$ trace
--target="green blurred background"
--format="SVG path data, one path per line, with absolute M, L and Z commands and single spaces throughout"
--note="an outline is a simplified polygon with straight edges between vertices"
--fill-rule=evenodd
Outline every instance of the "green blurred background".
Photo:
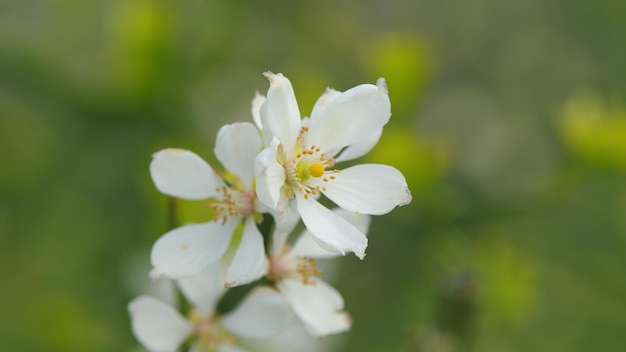
M 366 1 L 347 0 L 289 1 L 7 0 L 0 2 L 0 148 L 0 343 L 2 351 L 136 351 L 138 344 L 131 334 L 125 304 L 150 285 L 146 277 L 150 244 L 167 229 L 167 199 L 153 188 L 148 171 L 151 153 L 165 147 L 188 147 L 217 165 L 212 153 L 216 131 L 224 122 L 250 121 L 250 102 L 256 89 L 264 93 L 269 85 L 262 71 L 283 72 L 292 82 L 304 116 L 327 85 L 340 90 L 386 77 L 394 113 L 377 148 L 362 161 L 392 164 L 405 173 L 414 197 L 412 204 L 373 220 L 367 258 L 362 263 L 351 256 L 338 260 L 336 282 L 355 321 L 352 331 L 337 338 L 337 351 L 618 351 L 624 348 L 626 328 L 626 2 L 620 0 L 584 1 L 580 0 Z

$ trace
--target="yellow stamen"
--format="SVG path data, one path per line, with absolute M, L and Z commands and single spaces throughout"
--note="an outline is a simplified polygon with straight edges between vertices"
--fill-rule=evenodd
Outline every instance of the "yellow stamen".
M 325 169 L 323 165 L 319 163 L 315 163 L 310 165 L 309 168 L 310 175 L 314 177 L 320 177 L 325 174 Z
M 316 267 L 316 263 L 315 259 L 304 256 L 305 257 L 298 257 L 298 262 L 296 270 L 302 277 L 302 283 L 306 285 L 315 285 L 316 281 L 310 277 L 313 276 L 321 276 L 322 272 Z

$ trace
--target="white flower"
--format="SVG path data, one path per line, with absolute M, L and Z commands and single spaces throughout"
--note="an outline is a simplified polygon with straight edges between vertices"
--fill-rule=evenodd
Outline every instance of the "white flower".
M 340 207 L 355 213 L 379 215 L 387 213 L 397 206 L 407 204 L 412 200 L 404 177 L 397 169 L 385 165 L 367 164 L 354 166 L 341 170 L 335 168 L 335 162 L 354 159 L 367 153 L 376 143 L 391 114 L 389 100 L 385 83 L 381 77 L 375 85 L 368 84 L 360 85 L 342 93 L 329 89 L 320 97 L 313 109 L 310 119 L 301 119 L 294 93 L 290 81 L 281 74 L 266 73 L 270 86 L 265 100 L 257 95 L 253 103 L 253 118 L 261 122 L 263 143 L 266 147 L 255 159 L 256 191 L 260 200 L 280 213 L 291 212 L 294 205 L 305 225 L 320 245 L 329 250 L 339 252 L 353 251 L 362 260 L 367 246 L 367 237 L 345 220 L 332 212 L 315 200 L 321 192 Z
M 256 289 L 240 303 L 236 309 L 222 316 L 215 314 L 214 308 L 217 301 L 224 292 L 223 282 L 219 279 L 219 265 L 214 265 L 195 276 L 179 280 L 178 285 L 194 307 L 186 318 L 171 306 L 150 296 L 140 296 L 129 303 L 128 308 L 131 319 L 132 331 L 141 344 L 150 351 L 161 352 L 176 351 L 187 338 L 193 337 L 192 351 L 230 352 L 243 350 L 235 346 L 233 335 L 253 339 L 266 338 L 283 330 L 292 322 L 293 314 L 284 298 L 274 290 L 261 287 Z
M 311 336 L 304 328 L 302 324 L 299 320 L 295 320 L 292 324 L 284 330 L 276 335 L 262 340 L 249 340 L 243 339 L 239 342 L 240 346 L 248 348 L 254 351 L 289 352 L 328 352 L 346 350 L 341 348 L 341 342 L 344 340 L 342 336 L 336 335 L 332 336 L 328 336 L 322 339 Z
M 284 237 L 274 238 L 271 251 L 269 277 L 274 280 L 277 288 L 287 299 L 309 334 L 317 338 L 346 331 L 351 328 L 351 318 L 344 310 L 344 301 L 340 294 L 331 286 L 319 278 L 322 273 L 316 266 L 316 259 L 331 258 L 340 255 L 336 252 L 329 252 L 318 245 L 309 231 L 304 231 L 291 249 L 285 244 Z M 366 233 L 369 226 L 369 216 L 355 214 L 342 209 L 335 209 L 332 213 L 354 226 L 362 233 Z
M 179 149 L 164 149 L 154 154 L 150 169 L 152 178 L 157 188 L 163 193 L 175 197 L 194 200 L 210 199 L 208 206 L 216 211 L 218 219 L 206 223 L 187 225 L 171 230 L 156 241 L 152 249 L 151 258 L 153 269 L 152 276 L 164 275 L 174 279 L 192 275 L 222 258 L 229 248 L 234 233 L 239 224 L 243 222 L 243 232 L 227 272 L 226 285 L 233 286 L 248 283 L 262 276 L 267 266 L 262 236 L 257 227 L 255 221 L 263 204 L 257 201 L 253 183 L 254 179 L 253 160 L 261 148 L 261 141 L 258 129 L 252 123 L 236 123 L 223 126 L 218 133 L 214 152 L 217 158 L 229 172 L 223 177 L 213 170 L 210 165 L 197 155 L 190 151 Z

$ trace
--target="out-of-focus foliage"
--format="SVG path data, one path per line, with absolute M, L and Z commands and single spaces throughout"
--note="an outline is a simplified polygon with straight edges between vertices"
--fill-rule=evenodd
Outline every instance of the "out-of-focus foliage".
M 250 120 L 250 102 L 256 89 L 264 93 L 268 85 L 261 73 L 267 69 L 290 77 L 305 117 L 327 85 L 339 90 L 386 77 L 394 114 L 378 146 L 363 160 L 394 165 L 405 173 L 414 197 L 413 203 L 372 221 L 367 259 L 343 258 L 335 263 L 334 283 L 344 296 L 355 325 L 350 333 L 328 339 L 337 351 L 621 351 L 626 323 L 626 154 L 626 45 L 626 3 L 622 1 L 408 1 L 344 1 L 91 0 L 9 0 L 0 3 L 0 208 L 0 271 L 3 281 L 0 297 L 0 344 L 5 351 L 124 351 L 138 349 L 129 327 L 126 305 L 137 294 L 157 290 L 147 277 L 150 245 L 171 226 L 170 200 L 156 191 L 148 175 L 149 155 L 164 147 L 190 148 L 219 168 L 212 151 L 217 130 L 223 123 Z M 179 222 L 208 220 L 212 215 L 203 202 L 178 202 L 176 217 Z
M 559 126 L 562 137 L 568 148 L 580 159 L 597 165 L 626 170 L 626 108 L 620 105 L 612 108 L 607 107 L 598 97 L 586 96 L 575 96 L 564 106 Z

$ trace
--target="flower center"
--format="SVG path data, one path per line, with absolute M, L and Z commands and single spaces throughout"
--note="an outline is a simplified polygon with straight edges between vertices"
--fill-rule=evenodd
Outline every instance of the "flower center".
M 189 319 L 192 323 L 194 325 L 197 336 L 197 344 L 196 342 L 197 351 L 208 352 L 216 352 L 220 351 L 223 345 L 233 345 L 235 341 L 232 335 L 221 326 L 212 318 L 203 318 L 199 312 L 194 310 L 189 314 Z
M 298 261 L 296 269 L 297 273 L 302 276 L 302 283 L 306 285 L 315 285 L 316 282 L 309 277 L 314 276 L 321 276 L 322 272 L 316 267 L 316 263 L 315 259 L 306 257 L 307 256 L 298 257 Z
M 320 148 L 313 145 L 308 148 L 302 149 L 296 153 L 294 157 L 291 161 L 291 166 L 287 162 L 285 166 L 287 173 L 287 178 L 286 183 L 290 186 L 293 191 L 297 190 L 305 193 L 304 196 L 307 200 L 310 194 L 316 195 L 319 190 L 325 191 L 326 189 L 320 181 L 328 182 L 336 177 L 334 176 L 324 177 L 330 173 L 336 173 L 340 170 L 328 170 L 334 167 L 334 159 L 326 157 L 324 152 L 321 152 Z M 291 194 L 286 193 L 289 199 Z
M 316 283 L 313 277 L 322 275 L 322 271 L 317 268 L 315 259 L 304 256 L 298 256 L 294 258 L 285 257 L 281 255 L 270 257 L 271 263 L 269 278 L 276 281 L 287 278 L 297 279 L 301 279 L 303 284 L 308 285 L 315 285 Z
M 316 164 L 311 164 L 309 167 L 309 172 L 311 176 L 316 177 L 321 177 L 325 172 L 325 166 L 319 163 L 314 163 Z
M 218 192 L 222 193 L 222 197 L 208 204 L 208 207 L 212 209 L 216 212 L 216 220 L 221 220 L 223 225 L 229 217 L 245 217 L 251 215 L 254 210 L 254 195 L 248 193 L 235 190 L 224 185 L 220 188 L 215 188 Z

